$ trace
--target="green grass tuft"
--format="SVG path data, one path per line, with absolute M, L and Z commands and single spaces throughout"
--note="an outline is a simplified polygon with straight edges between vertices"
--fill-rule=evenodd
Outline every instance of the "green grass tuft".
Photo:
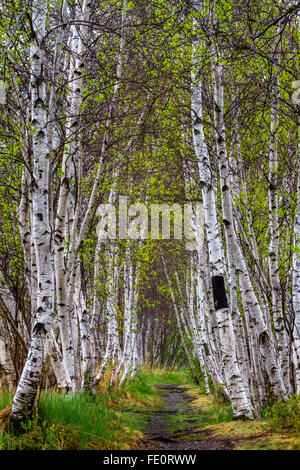
M 2 389 L 0 395 L 0 410 L 1 410 L 7 407 L 12 402 L 13 398 L 13 394 L 8 391 L 8 389 Z
M 16 436 L 8 431 L 0 432 L 0 450 L 56 450 L 111 449 L 123 449 L 127 447 L 133 448 L 138 438 L 135 428 L 125 421 L 121 415 L 107 406 L 107 395 L 93 397 L 85 393 L 77 393 L 70 395 L 55 392 L 51 393 L 42 392 L 37 416 L 23 424 L 23 432 Z

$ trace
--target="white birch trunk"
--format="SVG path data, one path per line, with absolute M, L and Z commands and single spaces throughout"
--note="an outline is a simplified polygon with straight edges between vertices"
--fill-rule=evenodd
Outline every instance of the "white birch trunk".
M 288 339 L 283 316 L 282 298 L 279 274 L 279 218 L 278 213 L 279 209 L 278 198 L 278 180 L 277 173 L 278 169 L 277 130 L 279 123 L 278 113 L 279 99 L 279 84 L 277 78 L 272 90 L 271 115 L 271 120 L 269 158 L 269 186 L 268 190 L 269 196 L 270 243 L 269 250 L 270 261 L 269 264 L 272 298 L 272 307 L 276 340 L 276 348 L 278 360 L 281 368 L 281 372 L 287 393 L 291 393 L 289 350 Z M 279 61 L 278 53 L 274 55 Z
M 57 381 L 57 385 L 58 389 L 63 390 L 68 392 L 72 387 L 71 380 L 69 376 L 68 372 L 65 368 L 61 352 L 59 347 L 56 341 L 53 331 L 52 330 L 47 339 L 46 350 L 49 355 L 51 364 Z
M 61 180 L 55 227 L 55 254 L 56 288 L 58 315 L 62 341 L 63 358 L 72 382 L 73 391 L 77 388 L 79 383 L 77 366 L 78 352 L 78 346 L 76 342 L 78 335 L 77 319 L 73 307 L 74 286 L 76 274 L 76 254 L 75 250 L 77 223 L 79 214 L 79 201 L 75 201 L 71 191 L 73 183 L 76 179 L 76 166 L 81 167 L 80 136 L 78 129 L 80 111 L 83 95 L 84 78 L 83 76 L 86 26 L 89 16 L 90 0 L 83 0 L 82 9 L 77 9 L 77 18 L 84 23 L 77 27 L 72 27 L 72 33 L 70 44 L 72 55 L 70 74 L 70 117 L 67 123 L 67 144 L 63 157 L 62 168 L 63 176 Z M 66 250 L 64 244 L 70 239 Z M 80 187 L 80 180 L 77 187 Z
M 205 141 L 202 123 L 202 96 L 201 83 L 196 82 L 195 72 L 192 72 L 192 123 L 194 147 L 198 163 L 204 208 L 205 225 L 207 236 L 209 254 L 210 268 L 212 276 L 224 278 L 225 271 L 220 234 L 217 217 L 214 190 L 212 184 L 212 180 L 209 157 Z M 242 417 L 253 418 L 253 409 L 248 391 L 243 382 L 235 350 L 235 338 L 229 308 L 220 308 L 215 298 L 215 308 L 218 321 L 221 343 L 222 359 L 226 384 L 230 395 L 234 417 Z M 196 53 L 196 45 L 194 45 L 194 61 Z
M 46 105 L 46 86 L 43 67 L 45 60 L 43 48 L 47 13 L 47 2 L 34 0 L 32 10 L 32 23 L 35 34 L 30 50 L 31 79 L 32 123 L 36 130 L 33 136 L 33 176 L 34 180 L 33 199 L 33 212 L 32 235 L 36 257 L 37 273 L 37 307 L 29 352 L 14 398 L 10 420 L 12 425 L 18 427 L 23 418 L 32 413 L 41 375 L 44 358 L 44 346 L 46 335 L 50 332 L 54 314 L 54 286 L 53 253 L 49 215 L 49 160 L 46 128 L 47 124 Z
M 184 334 L 182 330 L 182 325 L 180 319 L 180 315 L 176 301 L 175 295 L 173 289 L 164 258 L 162 256 L 162 260 L 166 277 L 170 291 L 172 301 L 175 314 L 182 345 L 190 366 L 196 383 L 199 383 L 197 372 L 193 363 L 193 359 L 192 358 L 185 339 Z
M 118 263 L 118 259 L 116 247 L 113 247 L 112 253 L 109 254 L 107 281 L 107 323 L 108 327 L 106 348 L 105 355 L 101 364 L 101 366 L 95 378 L 95 387 L 99 384 L 103 376 L 109 365 L 109 362 L 114 360 L 119 354 L 120 347 L 119 340 L 116 317 L 116 309 L 118 294 L 118 288 L 117 290 L 119 270 L 117 265 Z
M 16 380 L 15 367 L 14 367 L 9 348 L 8 339 L 4 331 L 0 321 L 0 370 L 2 377 L 1 376 L 0 387 L 7 386 L 9 391 L 9 392 L 13 392 L 16 384 Z
M 220 167 L 222 195 L 223 215 L 228 252 L 232 266 L 239 272 L 241 290 L 247 304 L 252 322 L 254 311 L 256 311 L 255 320 L 257 329 L 256 333 L 261 352 L 270 381 L 273 386 L 273 390 L 274 394 L 277 399 L 286 397 L 286 392 L 280 371 L 276 359 L 276 355 L 274 347 L 273 338 L 270 337 L 263 318 L 262 312 L 253 289 L 245 262 L 235 233 L 232 212 L 232 203 L 231 198 L 229 172 L 226 148 L 224 120 L 223 119 L 223 96 L 222 73 L 220 66 L 216 65 L 214 70 L 215 78 L 216 121 L 216 126 L 218 134 L 217 144 L 218 148 Z
M 77 270 L 77 274 L 75 283 L 74 306 L 78 319 L 80 332 L 81 352 L 81 388 L 86 391 L 93 391 L 94 370 L 93 355 L 94 344 L 93 340 L 93 336 L 91 333 L 90 324 L 90 320 L 88 312 L 82 290 L 81 283 L 80 265 L 78 263 Z
M 295 368 L 296 386 L 297 393 L 300 393 L 300 116 L 298 116 L 298 140 L 299 138 L 297 161 L 298 170 L 297 181 L 297 205 L 294 223 L 294 242 L 295 248 L 292 261 L 292 300 L 294 316 L 294 326 L 293 335 L 294 339 L 293 348 L 293 360 Z

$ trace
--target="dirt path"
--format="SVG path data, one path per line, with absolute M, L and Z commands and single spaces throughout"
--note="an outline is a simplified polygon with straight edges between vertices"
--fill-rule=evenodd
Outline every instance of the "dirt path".
M 201 409 L 193 408 L 189 406 L 193 399 L 186 392 L 190 389 L 181 387 L 177 385 L 164 385 L 156 386 L 163 398 L 163 409 L 157 411 L 153 411 L 151 419 L 146 430 L 146 437 L 143 441 L 144 449 L 157 450 L 229 450 L 234 447 L 229 439 L 217 440 L 205 431 L 202 431 L 198 429 L 202 422 L 208 422 L 208 418 L 203 416 Z

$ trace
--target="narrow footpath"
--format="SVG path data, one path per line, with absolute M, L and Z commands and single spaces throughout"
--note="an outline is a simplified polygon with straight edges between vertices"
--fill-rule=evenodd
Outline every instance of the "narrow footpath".
M 199 430 L 199 427 L 205 423 L 209 424 L 209 419 L 205 413 L 199 408 L 190 407 L 191 402 L 195 399 L 187 394 L 189 388 L 184 387 L 177 385 L 161 385 L 156 387 L 162 397 L 163 403 L 162 409 L 153 411 L 143 441 L 144 449 L 148 450 L 231 450 L 233 446 L 230 439 L 216 439 L 205 430 Z

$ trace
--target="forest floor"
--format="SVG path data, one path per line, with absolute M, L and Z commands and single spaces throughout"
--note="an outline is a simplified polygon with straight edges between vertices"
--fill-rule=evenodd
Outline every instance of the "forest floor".
M 94 397 L 83 393 L 68 395 L 60 393 L 56 390 L 44 390 L 41 395 L 38 412 L 32 419 L 24 423 L 22 434 L 14 435 L 4 424 L 9 413 L 12 395 L 4 391 L 0 392 L 0 444 L 0 450 L 133 450 L 141 449 L 154 450 L 300 450 L 300 396 L 295 396 L 285 403 L 276 403 L 264 412 L 264 419 L 249 421 L 233 420 L 231 406 L 215 396 L 207 396 L 200 387 L 193 384 L 187 370 L 170 371 L 145 369 L 141 371 L 134 380 L 129 381 L 124 387 L 109 388 L 110 374 L 108 370 Z
M 160 404 L 146 409 L 143 417 L 143 409 L 131 410 L 122 410 L 139 416 L 140 421 L 145 420 L 143 435 L 140 448 L 147 450 L 300 450 L 300 432 L 293 426 L 285 425 L 279 420 L 257 420 L 251 421 L 233 420 L 230 406 L 217 400 L 212 396 L 208 396 L 202 393 L 199 388 L 189 383 L 168 383 L 154 385 L 157 394 L 160 398 Z
M 209 432 L 204 432 L 199 429 L 199 425 L 209 422 L 209 416 L 200 408 L 191 407 L 191 404 L 194 400 L 193 396 L 188 393 L 192 389 L 174 384 L 166 385 L 155 386 L 162 397 L 164 408 L 154 411 L 150 421 L 146 429 L 144 441 L 145 445 L 144 449 L 155 450 L 201 450 L 232 449 L 232 445 L 230 439 L 217 439 Z

